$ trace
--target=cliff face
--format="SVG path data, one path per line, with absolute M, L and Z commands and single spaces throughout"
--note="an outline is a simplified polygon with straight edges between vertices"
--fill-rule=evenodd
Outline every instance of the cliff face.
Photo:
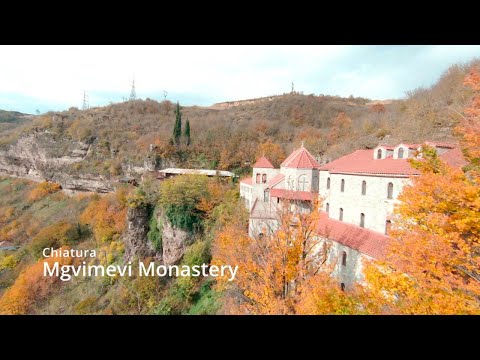
M 127 261 L 132 260 L 135 255 L 141 258 L 150 257 L 154 257 L 160 260 L 161 258 L 161 254 L 157 254 L 151 243 L 148 241 L 147 234 L 149 230 L 149 217 L 148 210 L 143 207 L 137 208 L 129 208 L 127 215 L 127 223 L 128 225 L 126 233 L 122 236 L 125 244 L 125 258 Z
M 4 150 L 0 150 L 0 174 L 26 178 L 37 181 L 46 180 L 57 182 L 65 189 L 78 191 L 109 192 L 114 190 L 113 184 L 108 180 L 101 176 L 96 176 L 85 174 L 74 177 L 65 173 L 65 166 L 82 161 L 88 156 L 91 149 L 91 144 L 69 140 L 56 138 L 46 130 L 25 135 L 19 138 L 17 142 L 9 146 Z
M 162 230 L 162 240 L 163 260 L 166 265 L 176 264 L 184 255 L 187 244 L 189 237 L 188 232 L 184 230 L 172 227 L 170 223 L 166 218 L 161 222 L 163 223 Z
M 165 216 L 160 213 L 153 214 L 157 217 L 158 230 L 161 235 L 161 250 L 156 251 L 147 236 L 149 230 L 149 213 L 147 209 L 143 207 L 137 208 L 129 208 L 127 216 L 128 227 L 126 233 L 122 236 L 125 243 L 125 258 L 128 262 L 136 256 L 141 258 L 152 257 L 166 265 L 171 265 L 177 263 L 183 256 L 189 240 L 189 235 L 187 231 L 173 227 Z

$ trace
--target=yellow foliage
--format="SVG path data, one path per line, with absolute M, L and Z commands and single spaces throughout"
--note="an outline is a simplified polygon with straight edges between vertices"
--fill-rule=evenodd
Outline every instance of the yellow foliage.
M 108 194 L 91 201 L 80 217 L 80 222 L 91 226 L 96 240 L 100 242 L 109 242 L 113 239 L 115 239 L 124 231 L 126 224 L 126 219 L 127 207 L 118 200 L 118 196 L 114 194 Z
M 43 276 L 44 261 L 48 263 L 52 266 L 57 261 L 60 266 L 71 264 L 73 258 L 67 257 L 51 257 L 46 259 L 42 259 L 29 267 L 21 273 L 15 282 L 4 294 L 0 299 L 0 314 L 26 314 L 33 303 L 46 297 L 49 293 L 53 284 L 58 281 L 58 277 Z
M 28 197 L 29 201 L 36 201 L 41 199 L 50 194 L 57 192 L 61 190 L 61 186 L 59 184 L 52 182 L 45 181 L 40 183 L 29 193 Z

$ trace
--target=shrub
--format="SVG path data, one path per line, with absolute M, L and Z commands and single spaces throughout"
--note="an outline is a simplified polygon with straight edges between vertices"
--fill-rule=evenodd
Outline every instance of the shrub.
M 62 189 L 60 185 L 56 183 L 52 182 L 45 181 L 40 183 L 30 192 L 28 196 L 28 200 L 33 202 L 41 199 L 48 195 L 59 191 Z
M 149 230 L 147 234 L 148 239 L 151 243 L 153 247 L 156 251 L 160 251 L 162 247 L 162 236 L 160 230 L 162 224 L 157 221 L 158 217 L 154 208 L 152 212 L 151 210 L 149 225 Z
M 79 224 L 74 225 L 66 222 L 58 222 L 42 229 L 32 240 L 30 245 L 30 249 L 33 255 L 38 258 L 42 256 L 43 249 L 52 247 L 57 248 L 63 245 L 76 244 L 85 234 L 85 229 Z

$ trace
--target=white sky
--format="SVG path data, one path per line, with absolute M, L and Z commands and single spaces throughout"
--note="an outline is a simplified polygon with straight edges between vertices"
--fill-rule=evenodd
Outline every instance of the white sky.
M 163 89 L 168 91 L 167 98 L 185 105 L 209 105 L 216 102 L 257 97 L 289 92 L 293 80 L 296 90 L 306 93 L 347 96 L 352 95 L 376 99 L 397 98 L 404 96 L 405 91 L 421 86 L 429 86 L 453 63 L 464 62 L 480 56 L 480 46 L 0 46 L 0 109 L 28 112 L 66 109 L 71 106 L 81 107 L 84 89 L 89 95 L 91 107 L 121 101 L 122 97 L 128 97 L 133 76 L 135 80 L 137 97 L 163 100 Z

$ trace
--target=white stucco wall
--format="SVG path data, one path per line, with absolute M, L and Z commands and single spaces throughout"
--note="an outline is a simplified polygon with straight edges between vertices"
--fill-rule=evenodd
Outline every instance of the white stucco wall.
M 334 269 L 331 275 L 338 279 L 339 285 L 343 282 L 348 290 L 354 283 L 362 282 L 364 278 L 363 271 L 363 261 L 371 258 L 353 249 L 333 241 L 330 241 L 331 246 L 330 247 L 327 259 L 327 263 L 333 265 Z M 347 254 L 345 267 L 342 263 L 343 251 Z
M 252 197 L 252 193 L 253 187 L 250 185 L 240 182 L 240 197 L 244 199 L 246 208 L 250 211 L 251 208 L 253 204 Z
M 289 185 L 289 180 L 291 179 L 293 186 L 292 190 L 311 191 L 318 191 L 318 187 L 319 171 L 316 169 L 303 169 L 285 168 L 281 168 L 280 172 L 285 175 L 284 188 L 290 190 Z M 302 176 L 306 176 L 307 182 L 304 190 L 299 188 L 299 180 Z
M 253 188 L 252 193 L 252 202 L 253 202 L 255 198 L 259 198 L 262 202 L 263 201 L 264 191 L 268 182 L 274 178 L 274 177 L 280 173 L 280 169 L 262 168 L 254 168 L 253 171 L 252 184 Z M 256 182 L 256 178 L 257 174 L 261 174 L 260 177 L 264 174 L 268 175 L 267 176 L 266 183 L 262 183 L 258 184 Z
M 340 208 L 343 208 L 343 221 L 355 225 L 359 226 L 361 213 L 365 213 L 365 228 L 384 233 L 387 218 L 392 214 L 394 205 L 397 201 L 396 199 L 404 186 L 409 182 L 408 178 L 377 176 L 356 175 L 338 174 L 330 174 L 326 171 L 321 171 L 320 178 L 320 195 L 324 197 L 323 204 L 323 209 L 326 210 L 326 204 L 329 203 L 329 216 L 335 219 L 339 219 Z M 388 183 L 393 182 L 393 199 L 387 199 Z M 362 181 L 366 181 L 367 186 L 366 191 L 366 195 L 362 195 Z M 341 180 L 345 179 L 345 191 L 341 193 Z M 326 189 L 328 176 L 330 179 L 330 190 Z

